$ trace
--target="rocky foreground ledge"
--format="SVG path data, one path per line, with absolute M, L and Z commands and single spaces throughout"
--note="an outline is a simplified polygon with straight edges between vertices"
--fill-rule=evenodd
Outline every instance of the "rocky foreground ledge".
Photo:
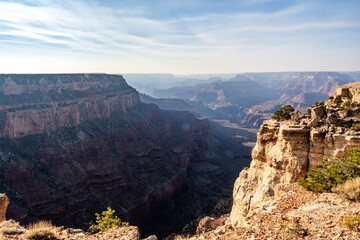
M 141 240 L 141 235 L 138 228 L 135 226 L 131 226 L 127 227 L 121 227 L 113 228 L 108 231 L 95 234 L 91 234 L 80 229 L 67 228 L 61 227 L 53 227 L 52 231 L 53 231 L 57 238 L 47 237 L 49 238 L 32 238 L 30 239 L 65 240 L 109 240 L 113 239 L 120 240 Z M 29 239 L 28 234 L 30 230 L 20 225 L 16 221 L 12 220 L 6 220 L 5 216 L 7 207 L 9 203 L 9 200 L 5 194 L 0 194 L 0 240 L 25 240 Z M 143 239 L 144 240 L 157 240 L 157 236 L 153 235 Z
M 263 240 L 276 239 L 344 239 L 350 240 L 360 239 L 360 232 L 353 231 L 341 225 L 338 220 L 340 216 L 354 215 L 360 213 L 360 203 L 345 200 L 333 193 L 325 193 L 318 195 L 303 189 L 296 183 L 279 185 L 276 188 L 276 194 L 272 200 L 258 202 L 254 204 L 240 225 L 236 227 L 231 225 L 230 223 L 216 227 L 211 230 L 192 237 L 182 239 L 195 240 L 205 239 L 218 240 L 226 240 L 261 239 Z M 210 227 L 211 222 L 207 225 Z

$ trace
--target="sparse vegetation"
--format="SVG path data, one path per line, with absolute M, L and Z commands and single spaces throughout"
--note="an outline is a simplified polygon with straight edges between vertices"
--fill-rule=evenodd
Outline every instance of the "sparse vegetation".
M 325 113 L 326 111 L 325 102 L 323 101 L 319 102 L 315 102 L 310 108 L 308 108 L 306 113 L 307 115 L 311 115 L 311 109 L 314 108 L 319 107 L 323 109 Z
M 308 228 L 302 225 L 301 225 L 299 221 L 296 220 L 290 223 L 285 223 L 281 222 L 280 225 L 280 230 L 284 233 L 288 234 L 292 237 L 304 237 L 309 235 L 309 231 Z
M 329 100 L 334 100 L 334 96 L 329 96 Z
M 116 216 L 114 216 L 115 210 L 113 210 L 109 207 L 108 206 L 107 210 L 102 212 L 101 215 L 97 213 L 95 213 L 97 225 L 91 225 L 89 229 L 93 232 L 103 232 L 107 231 L 112 228 L 122 226 L 129 226 L 129 223 L 127 222 L 122 222 L 121 219 Z
M 339 219 L 339 223 L 344 226 L 354 231 L 360 231 L 360 214 L 355 214 L 357 215 L 348 216 L 344 216 Z
M 293 107 L 289 105 L 284 105 L 286 106 L 281 107 L 275 112 L 273 117 L 272 118 L 272 119 L 280 121 L 283 120 L 289 120 L 291 117 L 290 113 L 291 114 L 294 110 L 294 108 Z
M 325 102 L 323 101 L 319 102 L 315 102 L 311 107 L 312 108 L 319 107 L 323 109 L 325 111 L 326 111 Z
M 7 220 L 9 221 L 5 221 L 0 224 L 0 237 L 5 236 L 12 235 L 16 235 L 21 234 L 25 231 L 24 230 L 19 224 L 19 223 L 13 220 Z
M 332 188 L 336 187 L 338 184 L 342 184 L 347 180 L 355 178 L 360 176 L 360 149 L 358 148 L 348 149 L 347 153 L 348 157 L 346 158 L 335 159 L 329 160 L 330 159 L 325 159 L 307 172 L 306 177 L 300 180 L 299 184 L 306 189 L 317 193 L 326 192 L 330 192 Z
M 360 131 L 360 123 L 355 123 L 357 124 L 353 124 L 351 127 L 351 130 Z
M 343 102 L 341 96 L 336 96 L 334 99 L 334 103 L 335 103 L 337 108 L 339 108 L 342 102 Z
M 178 235 L 173 239 L 176 240 L 189 240 L 190 238 L 190 236 L 188 235 Z
M 339 185 L 333 189 L 332 188 L 332 192 L 336 193 L 346 199 L 353 200 L 360 200 L 360 177 L 357 178 L 348 180 L 343 184 Z
M 51 222 L 47 221 L 39 221 L 39 222 L 32 224 L 29 225 L 28 230 L 26 234 L 26 238 L 30 240 L 54 240 L 58 239 L 58 237 L 55 226 L 52 225 Z

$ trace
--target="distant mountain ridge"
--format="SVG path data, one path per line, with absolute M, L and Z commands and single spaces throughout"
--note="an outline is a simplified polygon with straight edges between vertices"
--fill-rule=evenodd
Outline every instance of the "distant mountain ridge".
M 320 101 L 325 101 L 335 90 L 336 86 L 354 82 L 360 74 L 357 72 L 350 73 L 352 77 L 344 73 L 332 72 L 282 72 L 278 73 L 248 73 L 240 74 L 228 79 L 216 79 L 216 81 L 188 86 L 178 86 L 167 89 L 154 91 L 154 96 L 160 98 L 176 98 L 193 101 L 200 101 L 213 111 L 212 116 L 228 119 L 247 127 L 259 127 L 264 120 L 270 118 L 272 113 L 276 111 L 278 107 L 287 104 L 292 105 L 304 113 L 313 102 Z

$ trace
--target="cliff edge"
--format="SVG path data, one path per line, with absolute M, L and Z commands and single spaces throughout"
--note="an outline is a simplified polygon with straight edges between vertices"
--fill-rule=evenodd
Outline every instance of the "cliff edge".
M 298 111 L 292 112 L 291 119 L 282 121 L 270 120 L 264 122 L 258 132 L 256 145 L 252 151 L 252 161 L 250 167 L 242 170 L 234 185 L 232 210 L 229 216 L 222 216 L 226 219 L 212 219 L 208 217 L 201 220 L 197 230 L 198 235 L 188 238 L 192 240 L 199 239 L 360 239 L 360 233 L 359 228 L 351 228 L 345 225 L 342 219 L 352 219 L 354 225 L 358 224 L 358 220 L 353 220 L 360 217 L 360 202 L 344 198 L 333 192 L 316 194 L 301 187 L 297 182 L 305 175 L 308 170 L 325 158 L 329 159 L 345 157 L 348 148 L 360 148 L 360 82 L 337 87 L 335 95 L 325 102 L 317 102 L 308 110 L 306 116 Z
M 230 222 L 235 227 L 240 226 L 253 206 L 258 202 L 274 198 L 276 194 L 276 186 L 282 184 L 287 184 L 296 182 L 305 176 L 306 170 L 325 158 L 331 159 L 345 157 L 347 148 L 360 147 L 360 133 L 350 129 L 353 124 L 360 121 L 360 118 L 357 113 L 359 109 L 358 105 L 360 101 L 360 83 L 354 83 L 337 87 L 335 94 L 335 98 L 331 98 L 323 104 L 319 103 L 315 104 L 310 110 L 311 114 L 306 116 L 297 111 L 293 112 L 291 120 L 281 122 L 273 120 L 265 121 L 258 132 L 258 139 L 256 145 L 252 151 L 252 161 L 249 169 L 242 170 L 234 186 L 233 198 L 234 202 L 230 216 Z

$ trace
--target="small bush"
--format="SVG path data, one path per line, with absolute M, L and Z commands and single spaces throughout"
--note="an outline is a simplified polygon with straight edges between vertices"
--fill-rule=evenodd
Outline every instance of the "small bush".
M 329 100 L 333 100 L 334 98 L 334 96 L 329 96 Z
M 337 95 L 334 99 L 334 103 L 336 104 L 340 104 L 344 101 L 342 101 L 342 97 L 338 95 L 338 97 Z
M 291 117 L 290 113 L 291 114 L 294 110 L 294 108 L 293 107 L 289 105 L 284 105 L 286 106 L 281 107 L 275 112 L 273 117 L 272 118 L 272 119 L 280 121 L 283 120 L 289 120 Z
M 347 180 L 358 177 L 360 176 L 360 148 L 355 148 L 353 149 L 349 149 L 347 153 L 348 157 L 346 158 L 336 159 L 328 160 L 330 159 L 325 159 L 320 163 L 316 165 L 306 173 L 306 178 L 304 178 L 299 181 L 299 185 L 300 185 L 306 189 L 317 193 L 326 192 L 330 192 L 332 188 L 338 185 L 343 183 Z
M 336 193 L 341 196 L 347 199 L 352 200 L 360 200 L 360 177 L 357 178 L 348 180 L 343 184 L 339 185 L 336 187 L 332 189 L 332 192 Z
M 354 231 L 360 231 L 360 214 L 356 214 L 358 215 L 348 216 L 344 216 L 339 219 L 339 223 L 344 226 Z
M 281 222 L 280 225 L 280 230 L 283 232 L 288 234 L 292 236 L 299 237 L 304 237 L 309 235 L 309 231 L 308 228 L 302 225 L 301 225 L 299 221 L 294 221 L 291 223 L 285 223 Z
M 357 124 L 353 124 L 351 128 L 351 130 L 360 131 L 360 123 L 355 123 Z
M 103 211 L 101 215 L 97 213 L 95 215 L 96 217 L 96 221 L 97 225 L 91 225 L 89 229 L 93 232 L 103 232 L 107 231 L 111 228 L 122 226 L 129 226 L 129 223 L 127 222 L 122 222 L 121 219 L 116 216 L 114 216 L 115 210 L 113 210 L 109 207 L 108 206 L 107 211 Z
M 28 230 L 26 234 L 27 239 L 32 240 L 56 240 L 59 238 L 58 237 L 55 226 L 52 225 L 51 222 L 47 221 L 39 221 L 39 222 L 32 224 L 29 225 Z

